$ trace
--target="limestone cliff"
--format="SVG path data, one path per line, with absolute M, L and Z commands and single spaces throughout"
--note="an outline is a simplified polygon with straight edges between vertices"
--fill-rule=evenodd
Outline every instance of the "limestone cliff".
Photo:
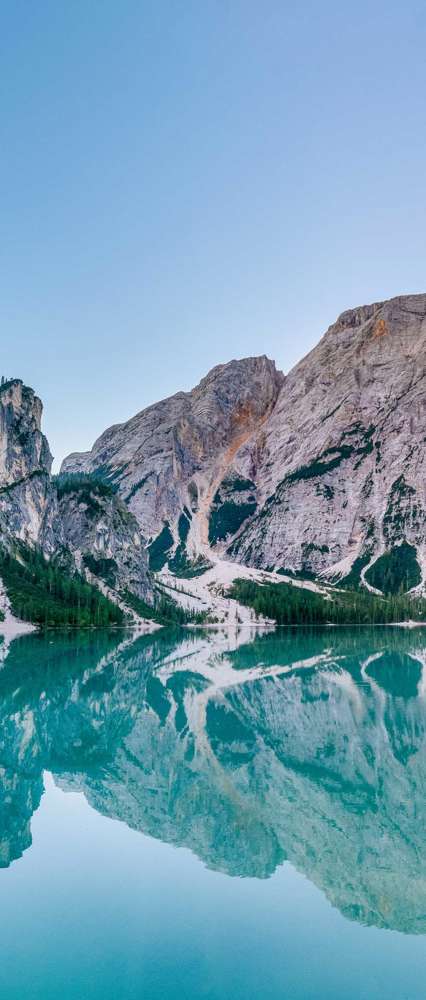
M 332 325 L 316 348 L 287 375 L 273 412 L 263 432 L 262 460 L 257 465 L 257 485 L 261 496 L 258 513 L 244 529 L 232 547 L 233 558 L 255 564 L 345 576 L 355 564 L 367 583 L 369 565 L 404 541 L 414 548 L 422 571 L 411 574 L 413 584 L 425 579 L 426 565 L 425 424 L 426 402 L 426 295 L 399 298 L 346 312 Z M 251 468 L 253 447 L 238 456 L 241 469 Z
M 95 443 L 91 452 L 71 455 L 63 463 L 61 473 L 94 472 L 102 475 L 117 487 L 122 498 L 138 520 L 144 535 L 151 541 L 157 539 L 155 568 L 160 568 L 161 561 L 181 547 L 194 556 L 202 555 L 209 546 L 209 514 L 216 492 L 234 461 L 234 457 L 252 435 L 257 434 L 271 413 L 276 402 L 283 377 L 266 357 L 231 362 L 213 369 L 192 392 L 178 394 L 146 409 L 124 424 L 111 427 Z
M 0 387 L 0 529 L 2 542 L 18 537 L 23 543 L 40 545 L 47 553 L 53 552 L 62 541 L 61 529 L 56 502 L 56 494 L 52 486 L 50 475 L 52 460 L 47 440 L 41 430 L 42 403 L 32 389 L 26 386 L 19 380 L 9 380 Z
M 95 471 L 113 481 L 151 544 L 154 568 L 183 566 L 184 560 L 216 560 L 225 557 L 250 566 L 340 579 L 349 575 L 378 590 L 392 552 L 400 566 L 405 590 L 424 583 L 426 575 L 425 527 L 426 295 L 414 295 L 365 306 L 343 313 L 314 349 L 285 378 L 266 357 L 231 362 L 213 370 L 191 393 L 181 393 L 143 411 L 126 423 L 114 426 L 103 434 L 88 453 L 68 456 L 63 465 L 64 471 Z
M 16 542 L 41 549 L 48 559 L 53 559 L 71 574 L 74 567 L 89 579 L 103 588 L 107 584 L 110 597 L 117 591 L 128 590 L 144 600 L 152 601 L 152 585 L 148 574 L 145 544 L 137 522 L 117 495 L 100 484 L 85 482 L 70 482 L 59 484 L 51 476 L 52 458 L 47 441 L 41 430 L 42 403 L 33 390 L 18 380 L 10 380 L 0 385 L 0 546 L 13 553 Z
M 166 567 L 179 578 L 203 573 L 210 564 L 227 560 L 264 570 L 359 582 L 374 590 L 423 588 L 426 580 L 426 433 L 426 295 L 415 295 L 366 306 L 343 313 L 318 344 L 286 377 L 264 356 L 237 361 L 216 367 L 190 392 L 181 392 L 144 410 L 125 423 L 113 426 L 101 435 L 90 452 L 70 455 L 63 463 L 62 475 L 93 476 L 110 490 L 108 497 L 68 492 L 59 503 L 50 475 L 51 454 L 40 428 L 41 404 L 33 391 L 16 379 L 0 386 L 0 529 L 4 544 L 10 537 L 41 546 L 48 556 L 67 548 L 87 574 L 95 566 L 121 589 L 129 589 L 145 599 L 153 594 L 148 564 L 154 572 Z
M 65 544 L 74 557 L 78 569 L 90 577 L 91 582 L 102 581 L 111 593 L 128 591 L 145 601 L 151 602 L 152 586 L 148 571 L 145 542 L 136 519 L 127 508 L 121 499 L 101 483 L 87 481 L 75 482 L 58 483 L 59 509 Z

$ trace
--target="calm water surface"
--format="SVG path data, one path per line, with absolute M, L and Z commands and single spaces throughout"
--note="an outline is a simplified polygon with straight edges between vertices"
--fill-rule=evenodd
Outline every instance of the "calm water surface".
M 282 1000 L 425 1000 L 426 984 L 426 633 L 387 629 L 351 631 L 343 629 L 261 635 L 169 632 L 131 642 L 129 636 L 104 632 L 16 639 L 3 654 L 0 675 L 0 997 L 10 1000 L 178 1000 Z

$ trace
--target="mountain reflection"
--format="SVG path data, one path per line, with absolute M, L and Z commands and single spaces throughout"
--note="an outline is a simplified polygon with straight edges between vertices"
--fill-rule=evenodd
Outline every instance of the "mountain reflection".
M 163 632 L 134 641 L 103 632 L 47 637 L 32 635 L 15 640 L 5 653 L 0 674 L 0 866 L 7 866 L 31 845 L 30 822 L 43 794 L 43 770 L 50 770 L 61 789 L 82 791 L 95 810 L 163 841 L 190 848 L 209 867 L 236 876 L 266 878 L 286 859 L 324 891 L 332 904 L 348 917 L 360 922 L 415 933 L 426 933 L 425 789 L 426 777 L 426 636 L 421 632 L 385 629 L 351 631 L 344 630 L 290 631 L 255 636 L 202 632 Z

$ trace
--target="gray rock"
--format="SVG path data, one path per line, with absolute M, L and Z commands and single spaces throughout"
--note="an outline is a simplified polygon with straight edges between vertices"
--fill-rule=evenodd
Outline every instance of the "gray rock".
M 148 569 L 148 561 L 145 543 L 137 521 L 119 497 L 114 495 L 104 495 L 94 485 L 83 492 L 77 489 L 69 490 L 60 497 L 59 508 L 65 544 L 72 553 L 81 572 L 87 572 L 106 583 L 109 588 L 120 591 L 129 591 L 141 599 L 151 601 L 152 585 Z
M 119 497 L 112 494 L 103 495 L 93 486 L 82 491 L 77 486 L 63 494 L 59 503 L 56 484 L 51 475 L 52 458 L 47 441 L 41 430 L 42 403 L 33 391 L 17 379 L 0 386 L 0 542 L 4 548 L 11 549 L 15 541 L 41 548 L 48 558 L 55 556 L 68 571 L 73 565 L 92 581 L 101 585 L 107 576 L 109 585 L 115 590 L 128 590 L 145 600 L 152 601 L 152 583 L 148 572 L 145 542 L 137 522 Z
M 363 576 L 370 562 L 404 541 L 414 547 L 420 566 L 422 582 L 426 576 L 425 514 L 426 296 L 417 294 L 344 312 L 316 346 L 285 378 L 266 357 L 231 362 L 213 370 L 191 393 L 181 393 L 143 411 L 125 424 L 113 426 L 100 437 L 90 452 L 68 456 L 63 465 L 63 471 L 94 470 L 111 477 L 148 539 L 157 538 L 168 524 L 166 560 L 181 544 L 178 521 L 185 509 L 192 518 L 185 542 L 190 557 L 220 557 L 223 553 L 239 562 L 265 569 L 283 569 L 341 578 L 354 568 Z
M 54 489 L 50 477 L 52 458 L 47 441 L 41 429 L 42 403 L 31 388 L 26 386 L 19 380 L 10 380 L 0 387 L 0 531 L 3 544 L 7 544 L 16 537 L 28 545 L 40 545 L 49 555 L 62 543 L 62 534 Z
M 180 393 L 146 409 L 124 424 L 113 426 L 98 439 L 89 453 L 70 455 L 63 463 L 61 472 L 95 472 L 103 474 L 117 485 L 121 496 L 137 518 L 143 532 L 148 539 L 158 536 L 165 523 L 169 523 L 176 545 L 179 541 L 178 522 L 184 508 L 199 514 L 188 541 L 189 547 L 198 555 L 207 541 L 208 521 L 200 516 L 208 513 L 213 497 L 235 455 L 247 439 L 257 432 L 274 407 L 284 377 L 277 371 L 274 363 L 263 356 L 229 363 L 214 368 L 191 393 Z
M 238 455 L 239 466 L 249 468 L 254 450 L 261 455 L 256 472 L 261 508 L 233 546 L 233 557 L 256 565 L 346 575 L 357 558 L 367 563 L 404 539 L 416 547 L 424 581 L 426 567 L 425 508 L 426 314 L 426 295 L 415 295 L 345 312 L 327 332 L 315 349 L 286 377 L 275 407 L 262 433 L 262 449 L 257 437 Z

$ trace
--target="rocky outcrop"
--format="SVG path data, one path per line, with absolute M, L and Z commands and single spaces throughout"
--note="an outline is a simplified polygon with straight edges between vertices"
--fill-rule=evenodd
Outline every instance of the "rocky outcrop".
M 145 542 L 137 521 L 119 497 L 99 483 L 88 481 L 79 485 L 69 482 L 58 485 L 59 509 L 65 544 L 74 557 L 78 569 L 84 574 L 88 574 L 92 582 L 101 581 L 108 587 L 108 592 L 129 592 L 146 601 L 152 601 L 152 584 L 149 573 Z
M 143 600 L 152 601 L 152 584 L 148 571 L 145 544 L 137 521 L 114 491 L 99 484 L 87 482 L 57 483 L 51 476 L 52 458 L 47 441 L 41 430 L 42 403 L 31 389 L 18 380 L 11 380 L 0 385 L 0 543 L 3 549 L 13 550 L 17 541 L 29 547 L 36 546 L 42 550 L 47 558 L 54 558 L 68 573 L 76 568 L 92 582 L 107 588 L 109 596 L 114 597 L 114 592 L 129 591 Z
M 358 308 L 343 313 L 314 349 L 284 378 L 266 358 L 247 359 L 214 369 L 191 394 L 181 393 L 140 413 L 130 421 L 106 431 L 87 454 L 70 456 L 64 463 L 65 471 L 94 470 L 111 477 L 148 538 L 155 539 L 156 568 L 184 548 L 190 558 L 218 559 L 223 555 L 250 566 L 340 579 L 349 575 L 380 591 L 381 577 L 394 573 L 387 560 L 404 567 L 394 586 L 409 589 L 426 579 L 426 460 L 425 437 L 426 387 L 426 295 L 414 295 Z
M 41 429 L 42 403 L 31 388 L 26 386 L 19 380 L 10 380 L 0 386 L 0 531 L 3 545 L 16 538 L 27 544 L 38 544 L 50 555 L 63 541 L 56 501 L 56 493 L 50 478 L 52 459 L 47 441 Z

